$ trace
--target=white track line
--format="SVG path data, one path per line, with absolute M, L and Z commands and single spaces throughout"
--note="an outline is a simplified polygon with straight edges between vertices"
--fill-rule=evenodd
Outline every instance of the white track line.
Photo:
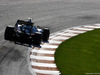
M 100 22 L 99 24 L 93 24 L 96 25 L 100 26 Z
M 68 32 L 72 33 L 70 32 L 75 33 L 83 33 L 87 31 L 80 31 L 76 30 L 78 31 L 72 30 L 67 30 L 64 32 Z
M 52 68 L 56 68 L 56 65 L 54 64 L 43 63 L 33 62 L 34 61 L 31 62 L 32 66 L 33 66 L 46 67 L 50 66 L 48 67 Z
M 52 45 L 43 45 L 42 48 L 58 48 L 58 46 Z
M 38 52 L 38 50 L 34 49 L 32 49 L 31 52 Z
M 90 31 L 94 29 L 83 28 L 79 28 L 75 27 L 74 29 L 85 30 Z
M 61 39 L 59 40 L 65 40 L 69 39 L 69 37 L 65 37 L 59 36 L 52 39 L 57 40 Z
M 40 56 L 30 55 L 30 58 L 41 60 L 54 60 L 54 57 Z
M 53 38 L 57 37 L 55 36 L 50 36 L 50 39 Z
M 46 74 L 55 75 L 59 75 L 60 74 L 59 71 L 56 71 L 44 70 L 32 69 L 38 73 Z
M 50 40 L 49 43 L 59 44 L 63 42 L 61 41 L 56 41 Z
M 34 52 L 46 54 L 54 54 L 55 51 L 51 51 L 43 50 L 33 50 L 30 52 Z
M 100 28 L 100 26 L 85 26 L 83 27 L 95 28 Z
M 68 36 L 76 36 L 78 34 L 68 33 L 64 33 L 66 34 L 62 33 L 58 33 L 57 35 Z

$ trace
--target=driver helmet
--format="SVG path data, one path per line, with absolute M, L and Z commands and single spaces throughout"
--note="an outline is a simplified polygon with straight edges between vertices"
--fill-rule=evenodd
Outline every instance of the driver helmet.
M 32 23 L 32 18 L 28 17 L 28 22 L 31 23 Z

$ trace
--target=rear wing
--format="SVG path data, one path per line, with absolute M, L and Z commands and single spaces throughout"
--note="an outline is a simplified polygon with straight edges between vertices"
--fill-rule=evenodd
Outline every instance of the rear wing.
M 34 23 L 30 23 L 26 21 L 21 20 L 17 20 L 17 21 L 16 25 L 17 24 L 23 25 L 21 24 L 26 25 L 32 25 L 32 27 Z

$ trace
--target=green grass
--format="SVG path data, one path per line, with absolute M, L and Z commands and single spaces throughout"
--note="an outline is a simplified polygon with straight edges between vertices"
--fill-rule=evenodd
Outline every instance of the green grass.
M 63 42 L 58 48 L 55 53 L 55 61 L 57 66 L 61 73 L 61 75 L 87 75 L 86 73 L 100 73 L 100 29 L 95 29 L 95 30 L 87 32 L 71 38 L 70 39 Z M 92 74 L 94 75 L 96 74 Z

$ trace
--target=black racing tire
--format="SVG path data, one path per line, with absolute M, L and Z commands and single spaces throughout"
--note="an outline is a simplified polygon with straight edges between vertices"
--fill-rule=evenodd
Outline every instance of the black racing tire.
M 14 39 L 14 35 L 15 31 L 14 33 L 14 27 L 7 26 L 5 30 L 4 37 L 5 40 L 13 41 Z
M 36 32 L 33 39 L 33 45 L 36 46 L 40 46 L 42 37 L 42 33 L 38 32 Z
M 17 44 L 17 42 L 18 41 L 14 40 L 14 43 Z
M 44 42 L 48 42 L 49 38 L 50 32 L 49 28 L 44 28 L 43 30 L 42 41 Z

